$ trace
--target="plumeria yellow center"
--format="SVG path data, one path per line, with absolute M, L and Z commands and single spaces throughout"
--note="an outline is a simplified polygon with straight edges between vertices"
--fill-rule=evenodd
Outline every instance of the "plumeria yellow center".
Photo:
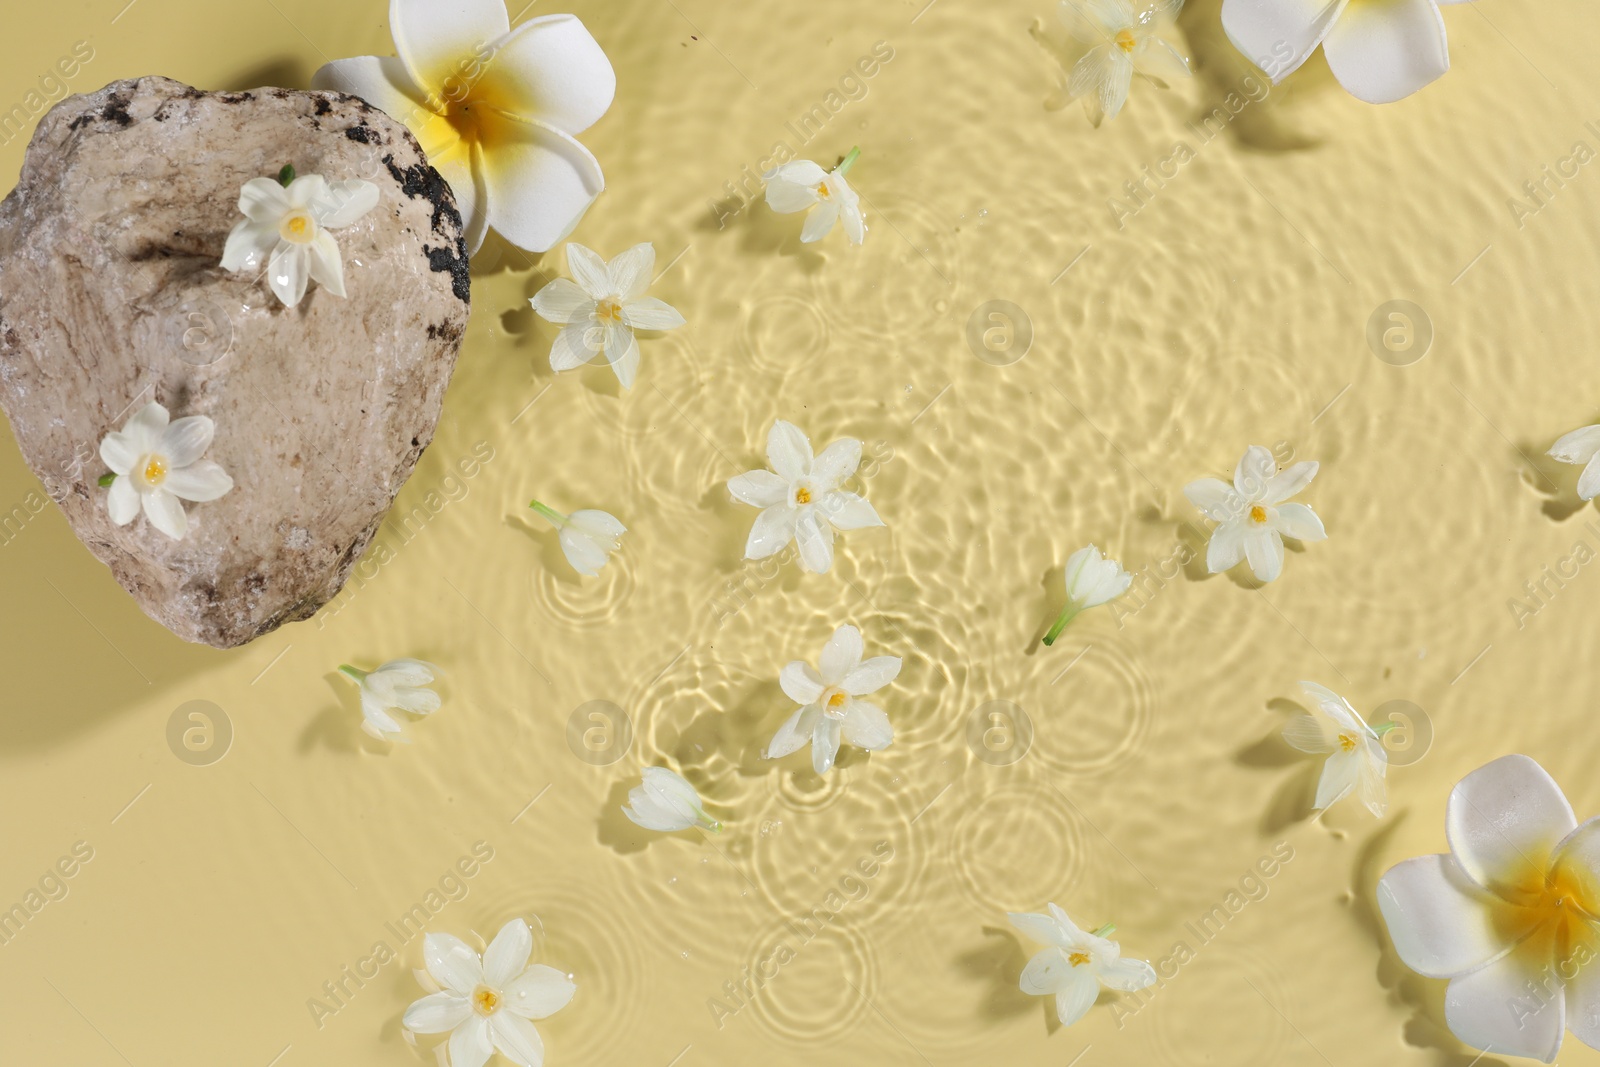
M 142 477 L 146 484 L 152 487 L 160 486 L 164 481 L 168 472 L 168 465 L 163 457 L 156 455 L 152 455 L 147 458 L 142 471 Z
M 1115 36 L 1114 41 L 1118 48 L 1127 53 L 1131 53 L 1135 48 L 1137 44 L 1137 40 L 1131 30 L 1127 29 L 1122 29 Z
M 1345 733 L 1338 734 L 1338 742 L 1342 751 L 1347 752 L 1353 751 L 1357 744 L 1356 740 L 1352 735 Z
M 620 302 L 613 298 L 608 298 L 599 302 L 596 307 L 595 315 L 601 322 L 610 323 L 617 323 L 621 321 L 622 309 Z
M 804 487 L 800 487 L 795 492 L 795 502 L 802 505 L 811 503 L 812 497 L 810 490 Z
M 1251 507 L 1249 513 L 1251 520 L 1257 524 L 1265 524 L 1267 517 L 1267 513 L 1264 507 L 1258 504 Z
M 284 216 L 280 223 L 279 230 L 281 239 L 294 244 L 308 244 L 316 238 L 319 227 L 310 212 L 304 209 L 295 209 Z
M 472 1002 L 475 1009 L 479 1014 L 486 1016 L 495 1011 L 499 1004 L 500 1000 L 499 994 L 490 988 L 484 986 L 477 988 L 472 997 Z
M 1090 957 L 1087 952 L 1080 950 L 1069 953 L 1068 960 L 1075 967 L 1085 965 L 1090 962 Z

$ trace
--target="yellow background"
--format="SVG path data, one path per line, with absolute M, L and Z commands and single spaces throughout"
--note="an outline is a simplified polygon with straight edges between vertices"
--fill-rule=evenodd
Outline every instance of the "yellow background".
M 892 1063 L 1446 1065 L 1474 1060 L 1442 1027 L 1442 983 L 1414 977 L 1393 956 L 1372 902 L 1375 879 L 1397 859 L 1443 849 L 1443 801 L 1462 774 L 1510 750 L 1533 755 L 1562 783 L 1581 818 L 1600 812 L 1590 662 L 1600 524 L 1544 449 L 1596 415 L 1600 171 L 1585 165 L 1534 213 L 1521 187 L 1600 139 L 1600 23 L 1580 0 L 1447 6 L 1452 72 L 1416 97 L 1376 109 L 1340 91 L 1320 57 L 1205 140 L 1190 124 L 1248 86 L 1211 0 L 1192 3 L 1177 35 L 1199 76 L 1169 92 L 1140 82 L 1124 115 L 1098 131 L 1062 99 L 1046 0 L 772 4 L 641 0 L 573 5 L 617 67 L 617 102 L 585 139 L 609 184 L 574 237 L 608 256 L 648 239 L 667 269 L 654 288 L 690 325 L 646 341 L 638 386 L 623 394 L 603 365 L 555 378 L 528 297 L 564 266 L 491 243 L 474 268 L 473 316 L 437 435 L 346 596 L 321 615 L 228 653 L 185 645 L 148 620 L 68 530 L 8 438 L 0 450 L 0 511 L 24 510 L 3 534 L 0 907 L 20 901 L 80 841 L 93 855 L 0 951 L 0 1059 L 8 1063 L 358 1065 L 413 1062 L 399 1028 L 421 950 L 387 929 L 483 841 L 494 857 L 438 898 L 430 929 L 489 935 L 514 914 L 538 921 L 536 958 L 576 974 L 578 997 L 541 1026 L 551 1064 Z M 70 90 L 157 72 L 209 89 L 304 85 L 325 59 L 393 51 L 377 0 L 61 0 L 8 9 L 0 45 L 0 106 L 20 105 L 79 40 L 94 49 Z M 888 528 L 843 534 L 833 574 L 755 568 L 738 559 L 755 510 L 729 502 L 722 481 L 756 465 L 777 416 L 825 443 L 847 434 L 868 443 L 862 481 Z M 1230 469 L 1251 442 L 1323 465 L 1306 495 L 1330 530 L 1268 587 L 1168 564 L 1200 524 L 1180 487 Z M 882 701 L 898 731 L 895 746 L 817 780 L 801 756 L 767 764 L 759 750 L 791 709 L 775 678 L 847 620 L 906 668 Z M 1379 823 L 1351 800 L 1312 822 L 1305 795 L 1317 771 L 1274 740 L 1301 677 L 1334 687 L 1369 716 L 1394 699 L 1414 703 L 1418 760 L 1391 770 L 1391 813 Z M 1069 1030 L 1015 984 L 1028 953 L 1003 916 L 1053 899 L 1088 927 L 1114 920 L 1125 952 L 1160 962 L 1182 941 L 1194 954 L 1153 996 L 1104 1002 Z M 867 244 L 798 246 L 799 218 L 714 206 L 781 141 L 826 164 L 860 143 L 852 179 L 869 205 Z M 445 706 L 390 751 L 359 734 L 355 692 L 334 667 L 422 656 L 450 671 Z M 682 766 L 728 827 L 718 838 L 643 835 L 617 812 L 641 766 Z M 1141 571 L 1136 598 L 1083 615 L 1053 649 L 1037 640 L 1061 603 L 1061 562 L 1089 540 Z M 597 580 L 579 582 L 526 504 L 534 495 L 558 508 L 603 507 L 629 525 L 623 553 Z M 1421 306 L 1434 335 L 1426 356 L 1406 367 L 1379 360 L 1366 339 L 1373 311 L 1398 298 Z M 608 766 L 581 761 L 567 743 L 569 717 L 591 700 L 627 709 L 632 747 Z M 1035 734 L 1021 760 L 996 766 L 968 745 L 968 721 L 994 700 L 1023 708 Z M 220 707 L 233 735 L 222 759 L 196 766 L 168 745 L 168 720 L 191 700 Z M 967 343 L 968 317 L 991 299 L 1022 308 L 1032 345 L 984 362 Z M 879 41 L 893 52 L 804 146 L 786 124 L 822 104 Z M 1189 930 L 1275 850 L 1291 855 L 1210 941 Z M 320 1019 L 307 1003 L 382 940 L 400 954 Z M 794 954 L 739 1011 L 723 990 L 782 943 Z M 1192 151 L 1134 213 L 1123 185 L 1172 158 L 1180 141 Z M 784 926 L 821 907 L 834 915 L 809 942 Z M 24 140 L 0 146 L 0 171 L 16 174 Z M 1561 1063 L 1600 1063 L 1570 1036 Z

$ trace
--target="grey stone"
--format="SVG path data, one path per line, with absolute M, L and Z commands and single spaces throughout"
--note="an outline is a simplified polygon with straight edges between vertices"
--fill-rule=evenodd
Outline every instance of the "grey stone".
M 338 592 L 432 437 L 469 314 L 467 259 L 454 197 L 405 127 L 354 96 L 283 89 L 206 93 L 168 79 L 147 76 L 65 99 L 39 121 L 16 188 L 0 205 L 0 400 L 24 457 L 81 539 L 152 617 L 186 640 L 231 648 L 314 612 Z M 285 163 L 332 180 L 365 178 L 381 188 L 380 205 L 337 236 L 344 257 L 347 300 L 314 285 L 296 309 L 283 308 L 260 278 L 222 271 L 219 262 L 245 180 L 276 175 Z M 218 501 L 186 505 L 191 525 L 184 541 L 172 541 L 141 516 L 119 528 L 108 519 L 98 442 L 152 399 L 173 416 L 207 415 L 217 426 L 208 456 L 231 474 L 236 487 Z

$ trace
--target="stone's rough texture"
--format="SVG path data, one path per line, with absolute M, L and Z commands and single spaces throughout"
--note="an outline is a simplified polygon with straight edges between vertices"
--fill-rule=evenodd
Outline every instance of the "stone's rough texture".
M 185 639 L 226 647 L 242 644 L 286 622 L 306 618 L 336 594 L 432 437 L 468 316 L 466 254 L 453 195 L 404 127 L 354 96 L 275 89 L 212 94 L 161 78 L 141 78 L 61 101 L 38 125 L 16 188 L 0 206 L 0 398 L 24 456 L 82 539 L 151 616 Z M 285 163 L 332 180 L 365 178 L 382 191 L 379 206 L 336 236 L 344 257 L 347 300 L 313 286 L 297 309 L 285 309 L 259 278 L 226 272 L 218 265 L 245 180 L 276 175 Z M 187 539 L 173 542 L 142 517 L 116 528 L 107 515 L 98 442 L 151 399 L 161 402 L 175 418 L 207 414 L 217 426 L 208 455 L 232 475 L 236 488 L 215 502 L 190 504 Z

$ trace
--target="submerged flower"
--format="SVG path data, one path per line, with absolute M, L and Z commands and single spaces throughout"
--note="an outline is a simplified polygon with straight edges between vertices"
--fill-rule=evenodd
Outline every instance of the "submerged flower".
M 1600 494 L 1600 461 L 1595 457 L 1600 456 L 1600 425 L 1590 425 L 1565 434 L 1554 443 L 1548 454 L 1560 462 L 1584 466 L 1577 485 L 1578 494 L 1582 500 L 1589 500 Z
M 566 244 L 567 263 L 574 280 L 556 278 L 542 288 L 530 301 L 535 311 L 547 321 L 562 325 L 551 350 L 550 363 L 555 372 L 574 369 L 603 352 L 623 387 L 632 387 L 640 360 L 640 349 L 633 330 L 669 330 L 685 324 L 683 316 L 660 299 L 643 295 L 652 280 L 655 255 L 652 243 L 639 244 L 606 262 L 590 249 L 575 243 Z
M 347 664 L 339 666 L 339 671 L 359 685 L 364 731 L 378 740 L 401 740 L 402 724 L 389 713 L 393 710 L 402 710 L 418 715 L 427 715 L 441 707 L 441 698 L 437 693 L 424 687 L 434 681 L 437 669 L 434 665 L 415 659 L 400 659 L 386 663 L 368 673 Z
M 1067 599 L 1067 604 L 1044 637 L 1043 644 L 1051 645 L 1070 621 L 1082 610 L 1100 605 L 1125 593 L 1131 584 L 1132 577 L 1118 561 L 1104 558 L 1095 545 L 1091 544 L 1073 553 L 1068 559 L 1064 571 Z
M 1315 683 L 1304 681 L 1299 684 L 1312 705 L 1311 714 L 1299 714 L 1284 728 L 1283 737 L 1292 746 L 1306 753 L 1327 755 L 1314 803 L 1317 810 L 1325 809 L 1358 788 L 1361 800 L 1374 815 L 1381 818 L 1386 810 L 1385 776 L 1389 757 L 1380 736 L 1395 724 L 1389 723 L 1381 730 L 1369 726 L 1342 697 Z
M 700 824 L 713 832 L 721 831 L 721 823 L 706 813 L 698 793 L 681 775 L 665 767 L 644 768 L 642 784 L 629 791 L 629 805 L 622 810 L 630 820 L 643 828 L 663 832 L 677 832 Z
M 1115 118 L 1125 104 L 1134 74 L 1139 73 L 1164 86 L 1168 80 L 1190 76 L 1188 61 L 1172 44 L 1154 33 L 1155 22 L 1166 12 L 1175 15 L 1183 0 L 1160 0 L 1136 10 L 1131 0 L 1060 0 L 1059 13 L 1073 35 L 1093 47 L 1076 62 L 1068 80 L 1068 93 L 1073 99 L 1084 98 L 1107 120 Z
M 1391 103 L 1414 93 L 1444 74 L 1450 68 L 1446 32 L 1438 4 L 1465 0 L 1223 0 L 1221 24 L 1232 43 L 1276 83 L 1301 66 L 1320 44 L 1334 77 L 1351 95 L 1370 103 Z
M 1506 755 L 1468 774 L 1452 790 L 1446 807 L 1446 835 L 1451 852 L 1408 859 L 1387 870 L 1377 885 L 1377 901 L 1400 960 L 1425 977 L 1450 979 L 1444 997 L 1445 1020 L 1457 1039 L 1493 1053 L 1554 1061 L 1568 1028 L 1589 1047 L 1600 1048 L 1597 971 L 1600 961 L 1600 818 L 1577 824 L 1572 808 L 1553 779 L 1529 756 Z
M 212 443 L 215 427 L 209 416 L 191 416 L 169 422 L 169 412 L 161 405 L 152 401 L 127 421 L 122 430 L 109 432 L 100 444 L 100 456 L 113 473 L 107 498 L 109 517 L 118 526 L 127 525 L 142 511 L 153 526 L 173 539 L 183 540 L 188 527 L 188 518 L 181 501 L 205 502 L 216 500 L 232 489 L 233 481 L 216 462 L 200 458 Z
M 1109 924 L 1092 933 L 1084 932 L 1054 903 L 1048 904 L 1049 914 L 1027 913 L 1008 913 L 1008 918 L 1017 929 L 1036 942 L 1050 946 L 1032 957 L 1022 973 L 1019 985 L 1024 994 L 1055 996 L 1059 1021 L 1064 1027 L 1079 1020 L 1094 1003 L 1102 987 L 1125 992 L 1137 991 L 1154 984 L 1158 977 L 1149 962 L 1121 957 L 1119 944 L 1106 938 L 1115 928 Z
M 568 561 L 582 575 L 594 578 L 608 561 L 610 554 L 618 550 L 620 536 L 627 531 L 620 521 L 608 513 L 597 510 L 578 510 L 568 517 L 537 501 L 532 501 L 529 506 L 559 529 L 559 542 Z
M 779 419 L 768 434 L 767 455 L 771 469 L 747 472 L 728 480 L 728 490 L 738 501 L 765 509 L 756 518 L 744 549 L 746 559 L 763 559 L 796 541 L 803 570 L 825 574 L 832 565 L 834 532 L 884 525 L 872 505 L 859 495 L 839 488 L 858 468 L 861 456 L 861 441 L 842 437 L 814 458 L 809 438 L 793 425 Z
M 296 307 L 313 279 L 335 296 L 346 297 L 340 246 L 329 231 L 348 227 L 374 208 L 381 197 L 375 184 L 358 179 L 330 183 L 315 173 L 289 179 L 287 186 L 277 178 L 253 178 L 242 187 L 237 209 L 246 217 L 234 226 L 226 243 L 220 266 L 230 271 L 258 271 L 265 261 L 269 286 L 286 307 Z M 284 178 L 292 174 L 292 168 L 285 168 Z
M 481 1067 L 496 1050 L 520 1067 L 540 1067 L 544 1057 L 543 1041 L 531 1020 L 543 1019 L 567 1005 L 577 989 L 570 977 L 546 965 L 528 963 L 534 943 L 526 921 L 518 918 L 505 923 L 481 957 L 465 943 L 451 934 L 428 933 L 423 941 L 426 972 L 439 989 L 413 1002 L 404 1013 L 402 1025 L 414 1034 L 450 1033 L 448 1048 L 450 1067 Z
M 1184 493 L 1197 508 L 1218 524 L 1212 533 L 1207 554 L 1207 569 L 1212 573 L 1222 573 L 1246 558 L 1254 575 L 1261 582 L 1270 582 L 1280 575 L 1284 558 L 1283 536 L 1303 541 L 1321 541 L 1327 536 L 1321 520 L 1308 505 L 1283 503 L 1310 484 L 1318 469 L 1316 461 L 1299 462 L 1280 472 L 1270 452 L 1262 446 L 1250 446 L 1237 464 L 1232 487 L 1216 478 L 1200 479 L 1185 486 Z
M 817 242 L 831 231 L 836 221 L 841 222 L 850 242 L 858 247 L 863 243 L 866 230 L 858 196 L 846 182 L 845 174 L 861 153 L 858 147 L 852 149 L 833 171 L 827 171 L 811 160 L 796 160 L 783 164 L 764 173 L 767 204 L 778 213 L 792 213 L 810 210 L 801 232 L 801 242 Z
M 604 52 L 580 21 L 570 13 L 535 17 L 513 30 L 503 0 L 390 0 L 389 23 L 398 57 L 361 57 L 338 60 L 321 67 L 313 79 L 314 86 L 358 95 L 409 127 L 432 164 L 449 182 L 462 218 L 469 251 L 477 251 L 491 227 L 514 245 L 533 252 L 545 252 L 574 228 L 605 183 L 597 160 L 575 137 L 607 112 L 615 92 L 616 76 Z
M 886 714 L 875 705 L 858 699 L 887 685 L 897 677 L 901 667 L 900 657 L 882 656 L 862 661 L 863 645 L 860 633 L 854 626 L 841 625 L 823 648 L 818 670 L 801 660 L 792 661 L 780 672 L 780 685 L 787 696 L 802 705 L 777 731 L 765 753 L 767 759 L 778 759 L 811 742 L 813 766 L 818 775 L 827 773 L 834 764 L 841 740 L 868 751 L 883 750 L 893 742 L 893 730 Z

